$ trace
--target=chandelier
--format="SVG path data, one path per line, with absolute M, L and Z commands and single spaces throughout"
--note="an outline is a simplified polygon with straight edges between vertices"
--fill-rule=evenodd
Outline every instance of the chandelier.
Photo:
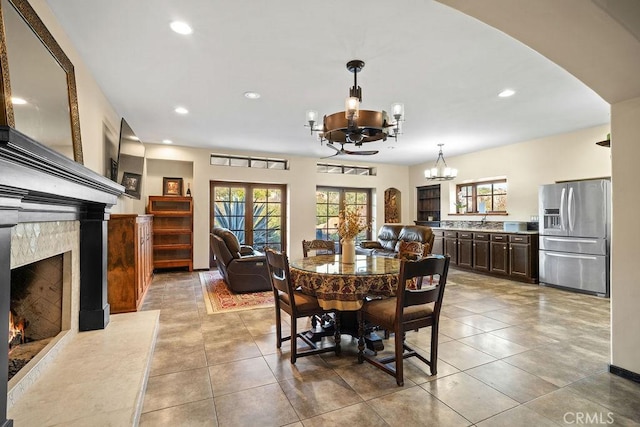
M 351 60 L 346 65 L 347 69 L 354 74 L 354 84 L 349 91 L 349 95 L 345 103 L 345 111 L 339 112 L 324 116 L 322 125 L 318 125 L 318 111 L 309 110 L 306 114 L 307 123 L 305 126 L 310 128 L 312 136 L 317 131 L 321 141 L 325 141 L 329 143 L 351 143 L 361 147 L 363 143 L 381 140 L 385 141 L 389 135 L 395 139 L 401 133 L 400 124 L 404 115 L 404 105 L 400 103 L 394 103 L 391 108 L 393 121 L 385 111 L 360 110 L 360 104 L 362 100 L 362 90 L 357 84 L 357 75 L 366 64 L 360 60 Z
M 452 168 L 448 167 L 446 162 L 443 156 L 442 149 L 443 144 L 438 144 L 439 148 L 439 152 L 438 157 L 435 164 L 433 168 L 424 170 L 425 179 L 430 180 L 436 180 L 438 181 L 451 180 L 457 177 L 457 169 Z

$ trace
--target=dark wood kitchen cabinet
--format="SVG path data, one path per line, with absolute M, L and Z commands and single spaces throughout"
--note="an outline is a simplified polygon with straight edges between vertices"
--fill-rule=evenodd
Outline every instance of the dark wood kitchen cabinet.
M 457 232 L 453 231 L 444 231 L 444 253 L 450 256 L 450 264 L 457 265 L 458 263 L 458 249 Z
M 532 239 L 531 236 L 509 235 L 509 260 L 510 274 L 513 278 L 518 277 L 528 281 L 537 280 L 538 274 L 538 263 L 533 261 L 532 254 L 534 250 L 537 255 L 538 247 L 538 239 Z
M 473 246 L 473 269 L 483 272 L 490 272 L 490 233 L 478 233 L 474 233 Z
M 458 249 L 457 264 L 462 267 L 473 268 L 473 232 L 458 232 Z
M 491 234 L 490 251 L 490 272 L 495 274 L 508 275 L 509 273 L 509 246 L 508 235 L 504 234 Z

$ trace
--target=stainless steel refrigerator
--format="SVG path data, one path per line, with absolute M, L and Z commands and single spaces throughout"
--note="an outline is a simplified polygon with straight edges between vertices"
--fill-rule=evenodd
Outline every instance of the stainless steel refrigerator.
M 544 185 L 539 188 L 539 229 L 540 233 L 539 272 L 539 279 L 541 283 L 609 297 L 609 250 L 610 228 L 610 181 L 600 179 Z

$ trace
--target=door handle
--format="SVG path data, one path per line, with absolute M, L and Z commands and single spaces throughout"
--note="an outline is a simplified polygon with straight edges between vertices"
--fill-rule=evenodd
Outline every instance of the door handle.
M 569 231 L 573 231 L 575 220 L 575 210 L 574 193 L 573 188 L 572 186 L 569 190 L 568 202 L 567 207 L 568 215 Z
M 565 224 L 566 220 L 565 215 L 565 206 L 566 194 L 566 190 L 564 187 L 561 192 L 560 214 L 560 222 L 561 230 L 565 230 Z
M 547 241 L 559 242 L 576 243 L 586 243 L 595 244 L 599 242 L 597 240 L 587 239 L 579 239 L 581 240 L 575 239 L 559 238 L 545 237 L 544 240 Z
M 597 260 L 597 257 L 593 256 L 576 255 L 566 254 L 547 253 L 546 255 L 551 257 L 570 258 L 578 259 L 593 260 Z

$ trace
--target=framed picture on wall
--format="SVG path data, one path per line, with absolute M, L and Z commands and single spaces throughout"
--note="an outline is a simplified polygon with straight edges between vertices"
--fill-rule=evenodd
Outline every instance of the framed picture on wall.
M 121 183 L 125 188 L 125 193 L 135 198 L 140 199 L 141 195 L 140 193 L 141 187 L 141 175 L 136 173 L 124 172 Z
M 183 196 L 183 178 L 177 178 L 163 177 L 163 196 Z

